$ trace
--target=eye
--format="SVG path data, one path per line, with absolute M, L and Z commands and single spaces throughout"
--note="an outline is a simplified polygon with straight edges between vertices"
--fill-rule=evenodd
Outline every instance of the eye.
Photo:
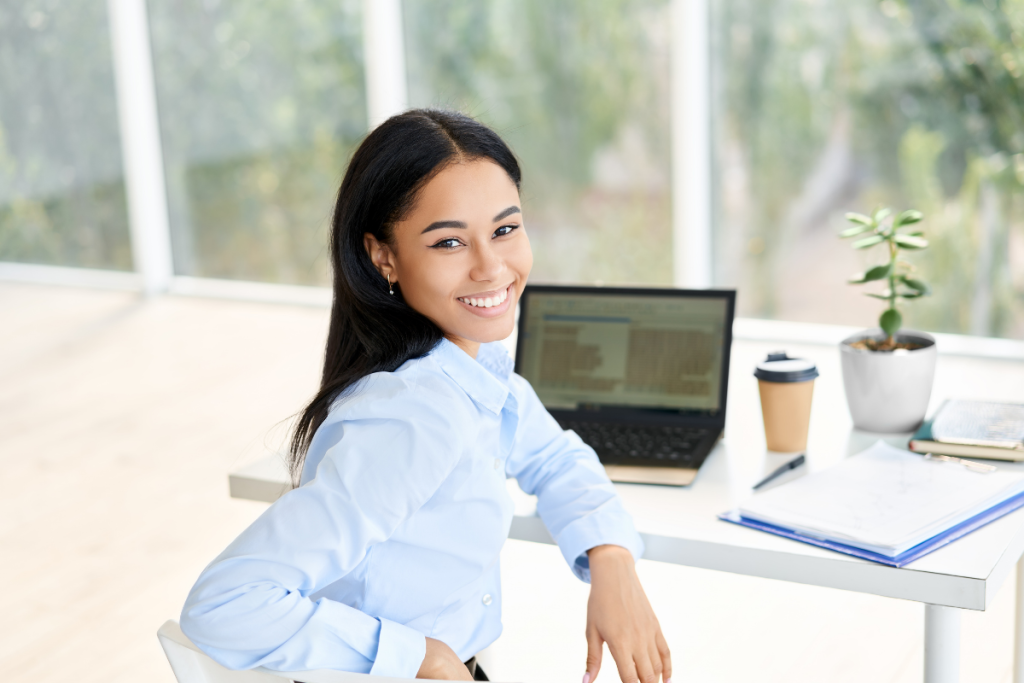
M 456 238 L 447 238 L 439 241 L 432 246 L 432 248 L 441 249 L 453 249 L 461 245 L 461 241 Z
M 494 236 L 497 237 L 504 236 L 512 233 L 512 232 L 520 227 L 519 225 L 506 225 L 500 227 L 494 232 Z

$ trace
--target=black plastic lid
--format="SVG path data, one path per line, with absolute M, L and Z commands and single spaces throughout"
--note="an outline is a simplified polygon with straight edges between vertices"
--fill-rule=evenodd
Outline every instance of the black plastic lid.
M 818 377 L 819 373 L 814 362 L 809 360 L 789 357 L 784 350 L 768 354 L 767 359 L 757 365 L 754 374 L 756 378 L 766 381 L 782 383 L 790 383 L 808 381 Z

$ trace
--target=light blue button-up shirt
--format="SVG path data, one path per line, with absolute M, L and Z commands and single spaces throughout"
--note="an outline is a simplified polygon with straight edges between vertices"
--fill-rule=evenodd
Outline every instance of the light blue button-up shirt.
M 215 660 L 234 670 L 261 666 L 282 671 L 329 669 L 413 678 L 423 662 L 426 636 L 442 640 L 464 661 L 492 643 L 502 633 L 499 553 L 509 533 L 514 508 L 504 481 L 513 476 L 526 493 L 538 495 L 538 511 L 576 576 L 589 582 L 587 550 L 601 544 L 620 544 L 639 559 L 643 544 L 592 449 L 570 431 L 563 431 L 542 405 L 527 381 L 512 372 L 512 362 L 501 343 L 483 344 L 476 360 L 445 339 L 428 356 L 407 362 L 395 372 L 371 374 L 335 403 L 314 437 L 305 462 L 301 486 L 281 497 L 204 570 L 188 596 L 181 618 L 182 631 Z

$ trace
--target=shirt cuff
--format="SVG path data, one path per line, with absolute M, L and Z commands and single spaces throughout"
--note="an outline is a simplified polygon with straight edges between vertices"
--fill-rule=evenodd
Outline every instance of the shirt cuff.
M 424 635 L 411 628 L 380 617 L 380 630 L 378 648 L 374 663 L 369 671 L 370 675 L 412 679 L 416 677 L 425 657 L 426 640 Z
M 626 548 L 637 561 L 644 553 L 644 544 L 627 513 L 616 500 L 585 516 L 574 521 L 564 528 L 557 538 L 557 542 L 564 557 L 575 575 L 585 582 L 590 583 L 589 560 L 585 552 L 599 545 L 616 545 Z

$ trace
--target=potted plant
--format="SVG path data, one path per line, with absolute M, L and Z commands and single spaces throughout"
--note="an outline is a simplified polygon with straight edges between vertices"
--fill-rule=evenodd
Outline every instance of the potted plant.
M 935 339 L 927 333 L 902 329 L 903 317 L 897 304 L 931 294 L 929 286 L 916 276 L 915 267 L 901 258 L 901 251 L 920 250 L 928 246 L 918 225 L 923 217 L 919 211 L 907 210 L 893 217 L 891 211 L 887 208 L 877 210 L 870 216 L 847 212 L 846 219 L 853 225 L 839 234 L 841 238 L 859 237 L 852 245 L 857 250 L 881 246 L 886 250 L 887 260 L 850 279 L 850 284 L 884 283 L 885 290 L 865 293 L 888 304 L 879 319 L 879 327 L 863 331 L 844 340 L 840 345 L 844 385 L 849 408 L 855 427 L 861 430 L 880 433 L 912 432 L 921 424 L 926 412 L 933 383 L 936 354 Z

